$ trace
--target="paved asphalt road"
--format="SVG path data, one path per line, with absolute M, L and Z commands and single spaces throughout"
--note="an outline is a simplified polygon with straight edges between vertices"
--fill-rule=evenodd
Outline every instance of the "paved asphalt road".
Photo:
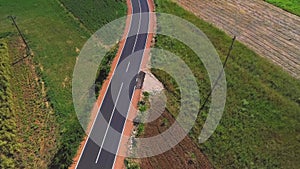
M 148 34 L 139 34 L 139 32 L 148 32 L 150 19 L 149 18 L 149 8 L 147 0 L 131 0 L 133 13 L 139 13 L 131 18 L 131 23 L 128 35 L 134 35 L 127 38 L 118 63 L 109 86 L 99 110 L 88 139 L 85 145 L 76 167 L 78 169 L 109 169 L 113 168 L 116 159 L 116 155 L 118 151 L 121 137 L 128 112 L 133 93 L 135 89 L 136 77 L 139 72 L 147 39 Z M 142 50 L 142 52 L 138 52 L 137 56 L 130 55 L 133 53 Z M 142 15 L 141 13 L 147 13 Z

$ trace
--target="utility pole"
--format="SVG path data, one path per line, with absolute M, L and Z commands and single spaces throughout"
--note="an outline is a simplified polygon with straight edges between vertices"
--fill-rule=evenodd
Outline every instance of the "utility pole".
M 12 20 L 13 24 L 16 28 L 24 43 L 26 47 L 26 56 L 27 56 L 31 55 L 31 51 L 29 45 L 25 39 L 25 38 L 18 26 L 15 20 L 17 18 L 14 16 L 8 16 L 8 18 Z
M 223 64 L 223 68 L 219 74 L 219 75 L 213 86 L 205 99 L 205 100 L 200 109 L 200 111 L 202 111 L 207 103 L 212 93 L 216 87 L 218 83 L 218 82 L 221 78 L 226 67 L 228 59 L 229 59 L 231 52 L 233 48 L 234 43 L 236 39 L 236 36 L 234 36 L 231 43 L 230 47 L 225 60 Z

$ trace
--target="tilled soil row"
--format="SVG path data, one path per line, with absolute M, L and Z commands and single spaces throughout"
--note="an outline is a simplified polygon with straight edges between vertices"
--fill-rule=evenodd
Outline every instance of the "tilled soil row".
M 300 78 L 300 17 L 296 16 L 261 0 L 173 0 L 175 1 L 186 9 L 192 12 L 204 20 L 211 23 L 217 27 L 223 30 L 230 35 L 236 35 L 238 40 L 260 55 L 269 59 L 280 66 L 285 70 L 298 79 Z

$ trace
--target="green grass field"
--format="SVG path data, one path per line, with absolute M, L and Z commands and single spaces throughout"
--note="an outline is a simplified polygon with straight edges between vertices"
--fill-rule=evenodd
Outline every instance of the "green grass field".
M 9 15 L 14 15 L 17 17 L 16 21 L 23 32 L 31 47 L 34 54 L 34 61 L 37 67 L 37 70 L 45 83 L 47 91 L 47 96 L 50 101 L 51 105 L 54 109 L 59 127 L 59 133 L 56 152 L 49 167 L 52 168 L 66 168 L 72 163 L 72 159 L 77 150 L 78 146 L 82 139 L 83 135 L 83 131 L 79 123 L 75 114 L 72 102 L 71 81 L 73 70 L 78 53 L 76 49 L 81 49 L 85 42 L 96 27 L 91 28 L 87 26 L 88 30 L 84 29 L 81 23 L 92 25 L 94 24 L 100 26 L 114 18 L 104 18 L 95 23 L 95 20 L 82 21 L 82 23 L 75 19 L 70 14 L 58 1 L 29 0 L 20 2 L 16 0 L 7 1 L 0 0 L 0 36 L 5 36 L 11 33 L 17 34 L 15 28 L 11 25 L 11 21 L 6 18 Z M 117 5 L 116 9 L 123 9 L 118 12 L 121 16 L 121 13 L 125 14 L 123 1 L 114 3 L 108 3 L 108 5 Z M 99 11 L 109 9 L 114 7 L 98 5 L 93 5 Z M 65 1 L 65 5 L 69 5 L 68 9 L 73 9 L 72 6 L 73 1 Z M 107 12 L 106 15 L 116 17 L 116 11 L 111 10 L 112 14 Z M 83 9 L 87 11 L 90 9 Z M 74 16 L 78 16 L 76 13 Z
M 224 114 L 218 127 L 214 134 L 206 143 L 199 146 L 216 168 L 299 168 L 300 164 L 299 160 L 300 148 L 299 142 L 300 138 L 299 114 L 300 110 L 300 81 L 293 78 L 279 67 L 273 64 L 269 61 L 259 56 L 239 42 L 236 42 L 226 69 L 227 87 L 227 101 Z M 214 45 L 222 60 L 224 60 L 232 39 L 223 32 L 186 11 L 174 3 L 164 0 L 156 0 L 157 11 L 161 12 L 170 13 L 181 17 L 193 23 L 205 33 Z M 206 72 L 201 62 L 190 48 L 178 41 L 165 36 L 159 35 L 156 39 L 156 47 L 170 51 L 180 56 L 189 65 L 198 81 L 202 100 L 210 89 L 209 83 Z M 167 90 L 168 104 L 168 109 L 175 117 L 179 106 L 178 101 L 179 97 L 176 85 L 170 77 L 161 71 L 153 70 L 153 72 L 165 86 Z M 207 107 L 197 119 L 197 124 L 189 134 L 196 142 L 202 126 L 206 118 Z
M 274 5 L 285 10 L 298 16 L 300 16 L 300 0 L 265 0 L 265 1 Z
M 109 22 L 117 18 L 124 16 L 124 14 L 126 14 L 127 9 L 125 0 L 107 0 L 103 1 L 103 0 L 99 1 L 83 0 L 60 0 L 61 4 L 62 3 L 86 28 L 92 32 L 93 32 L 97 31 L 100 27 Z

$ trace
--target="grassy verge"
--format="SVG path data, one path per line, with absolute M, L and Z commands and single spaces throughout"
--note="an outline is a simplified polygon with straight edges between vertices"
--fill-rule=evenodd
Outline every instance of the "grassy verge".
M 56 1 L 32 0 L 24 1 L 20 2 L 16 0 L 7 1 L 0 0 L 0 31 L 0 35 L 10 32 L 15 32 L 15 28 L 12 26 L 10 21 L 5 18 L 11 14 L 17 16 L 17 22 L 29 43 L 35 55 L 34 62 L 37 68 L 36 71 L 42 77 L 46 87 L 47 97 L 50 101 L 50 105 L 53 107 L 59 127 L 59 131 L 56 151 L 51 164 L 47 167 L 54 168 L 66 168 L 72 163 L 72 159 L 76 152 L 79 144 L 81 141 L 84 133 L 79 123 L 75 114 L 72 102 L 71 81 L 73 70 L 78 54 L 78 49 L 80 49 L 88 38 L 93 30 L 87 31 L 83 29 L 80 23 L 69 16 L 69 11 L 67 11 Z M 90 13 L 82 18 L 90 25 L 95 24 L 102 25 L 113 18 L 102 18 L 95 13 Z M 104 21 L 99 24 L 93 20 L 89 21 L 88 18 L 94 15 Z M 93 6 L 99 11 L 107 9 L 112 9 L 108 6 L 102 6 L 101 4 Z M 69 3 L 74 3 L 84 11 L 89 11 L 88 7 L 84 8 L 73 1 L 65 1 L 65 6 Z M 124 6 L 122 1 L 117 3 L 110 3 L 110 5 L 115 5 Z M 116 11 L 112 10 L 104 14 L 108 16 Z M 73 15 L 78 16 L 76 13 L 76 9 Z M 72 6 L 67 9 L 73 9 Z
M 142 99 L 142 100 L 138 102 L 138 110 L 137 117 L 134 119 L 136 120 L 134 123 L 134 133 L 132 142 L 132 146 L 135 147 L 136 147 L 136 143 L 135 138 L 141 137 L 144 133 L 146 124 L 145 125 L 144 121 L 147 116 L 146 112 L 148 109 L 150 105 L 150 99 L 149 101 L 150 93 L 146 92 L 143 92 Z M 140 161 L 137 159 L 130 158 L 126 158 L 125 157 L 124 162 L 126 169 L 140 169 Z M 134 150 L 130 150 L 131 152 L 129 153 L 134 153 Z
M 15 155 L 19 150 L 18 144 L 16 138 L 16 128 L 15 113 L 13 109 L 14 105 L 13 104 L 12 92 L 10 83 L 11 75 L 10 59 L 9 57 L 7 44 L 4 39 L 0 39 L 0 168 L 5 168 L 9 169 L 12 168 L 12 169 L 16 167 L 16 162 L 14 159 Z
M 300 16 L 300 1 L 298 0 L 263 0 L 274 5 L 285 10 L 298 16 Z
M 108 75 L 111 69 L 111 64 L 118 51 L 119 46 L 117 45 L 109 51 L 103 58 L 100 65 L 98 70 L 97 72 L 97 76 L 95 82 L 95 89 L 96 95 L 98 98 L 99 94 L 99 93 L 102 87 L 102 85 L 104 81 Z
M 146 112 L 149 108 L 150 107 L 150 103 L 149 96 L 150 98 L 150 93 L 146 92 L 143 92 L 142 96 L 142 100 L 138 102 L 138 113 L 136 119 L 137 120 L 141 122 L 139 123 L 137 123 L 135 127 L 136 128 L 136 132 L 135 137 L 139 137 L 144 134 L 145 126 L 145 124 L 143 122 L 147 116 Z
M 237 42 L 232 53 L 232 57 L 229 61 L 226 71 L 227 84 L 228 88 L 227 95 L 227 101 L 223 117 L 217 129 L 213 135 L 206 143 L 199 146 L 216 168 L 299 168 L 299 153 L 300 149 L 299 144 L 299 126 L 300 118 L 297 113 L 300 112 L 300 82 L 290 76 L 280 68 L 254 53 L 242 44 Z M 181 17 L 191 22 L 201 29 L 209 38 L 217 50 L 222 60 L 224 60 L 229 46 L 232 39 L 223 32 L 186 11 L 173 2 L 162 0 L 156 0 L 156 6 L 158 11 L 173 14 Z M 200 61 L 190 48 L 178 41 L 169 37 L 159 35 L 157 38 L 156 47 L 168 50 L 180 56 L 191 69 L 197 79 L 202 99 L 210 89 L 209 83 L 205 69 Z M 176 91 L 176 85 L 163 71 L 154 71 L 153 72 L 164 85 L 168 91 L 168 109 L 175 117 L 177 110 L 179 97 Z M 189 134 L 196 142 L 206 117 L 207 109 L 197 118 L 197 123 Z

